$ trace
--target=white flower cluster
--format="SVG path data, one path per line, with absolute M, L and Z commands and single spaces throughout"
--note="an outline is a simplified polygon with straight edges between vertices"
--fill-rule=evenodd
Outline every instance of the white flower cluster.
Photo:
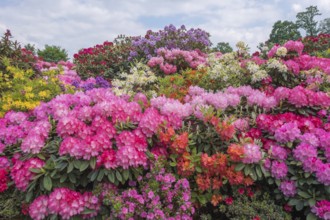
M 262 81 L 264 79 L 268 77 L 268 75 L 266 71 L 261 69 L 260 70 L 260 66 L 253 62 L 248 62 L 246 68 L 247 66 L 248 71 L 252 73 L 251 79 L 253 83 Z
M 280 57 L 283 57 L 287 55 L 287 49 L 284 47 L 279 47 L 276 52 L 276 55 Z
M 271 69 L 276 69 L 280 72 L 287 72 L 287 70 L 288 70 L 286 65 L 280 62 L 279 60 L 275 59 L 269 59 L 267 63 L 267 67 Z
M 234 52 L 230 53 L 227 53 L 218 58 L 213 55 L 211 55 L 208 59 L 209 68 L 208 66 L 207 68 L 207 72 L 209 75 L 211 79 L 220 79 L 226 82 L 229 78 L 240 77 L 242 74 L 242 69 L 239 62 L 236 58 Z
M 239 53 L 242 54 L 247 53 L 249 49 L 248 45 L 244 42 L 242 41 L 238 41 L 240 42 L 237 42 L 236 46 L 238 50 Z
M 156 91 L 154 91 L 152 87 L 154 86 L 154 85 L 158 80 L 158 79 L 148 66 L 140 62 L 139 62 L 135 64 L 135 66 L 130 69 L 130 73 L 121 73 L 118 77 L 122 79 L 114 79 L 112 82 L 112 87 L 113 85 L 112 91 L 117 95 L 130 95 L 130 96 L 134 95 L 139 92 L 146 92 L 148 96 L 149 95 L 153 96 L 156 95 Z

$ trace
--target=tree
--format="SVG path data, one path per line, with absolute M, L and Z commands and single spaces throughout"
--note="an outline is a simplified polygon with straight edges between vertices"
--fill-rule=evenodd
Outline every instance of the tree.
M 330 18 L 327 18 L 325 19 L 320 22 L 319 29 L 320 33 L 330 34 Z
M 270 34 L 268 42 L 271 43 L 276 44 L 274 43 L 282 44 L 287 41 L 290 40 L 296 40 L 302 37 L 298 29 L 298 26 L 293 22 L 285 20 L 286 21 L 282 21 L 278 20 L 280 21 L 275 22 L 272 28 L 272 30 Z
M 228 42 L 219 42 L 216 47 L 213 48 L 213 51 L 218 51 L 222 53 L 228 53 L 233 51 L 233 49 L 229 44 Z
M 315 36 L 318 34 L 318 30 L 317 25 L 318 22 L 314 20 L 314 17 L 320 15 L 322 15 L 320 14 L 318 9 L 317 6 L 310 6 L 303 12 L 299 12 L 296 16 L 297 20 L 296 23 L 298 27 L 303 29 L 306 31 L 306 35 L 309 36 Z
M 38 53 L 37 51 L 38 56 L 43 58 L 44 61 L 51 62 L 57 62 L 62 61 L 60 60 L 67 61 L 68 59 L 68 55 L 66 50 L 61 48 L 58 46 L 53 46 L 45 45 L 45 49 L 41 50 L 38 49 Z

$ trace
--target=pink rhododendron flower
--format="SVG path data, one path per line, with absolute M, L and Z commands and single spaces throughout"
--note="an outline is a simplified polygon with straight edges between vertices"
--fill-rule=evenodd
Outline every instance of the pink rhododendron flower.
M 283 194 L 287 197 L 291 197 L 295 195 L 297 190 L 296 187 L 296 185 L 294 181 L 285 181 L 281 182 L 281 183 L 279 187 Z

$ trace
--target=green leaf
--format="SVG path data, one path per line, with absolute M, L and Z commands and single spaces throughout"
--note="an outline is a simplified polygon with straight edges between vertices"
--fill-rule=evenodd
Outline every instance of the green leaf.
M 74 168 L 73 163 L 69 163 L 68 167 L 67 168 L 67 173 L 71 173 Z
M 262 178 L 262 171 L 260 167 L 258 165 L 256 168 L 256 173 L 259 178 Z
M 170 166 L 175 167 L 176 167 L 176 162 L 170 162 Z
M 303 191 L 298 191 L 298 196 L 299 194 L 302 198 L 306 199 L 311 198 L 311 197 L 312 196 L 307 193 Z
M 102 181 L 102 180 L 104 176 L 105 172 L 102 168 L 102 171 L 101 169 L 98 175 L 97 180 L 98 181 L 100 181 L 98 182 Z
M 122 177 L 119 171 L 116 171 L 116 177 L 118 181 L 122 182 Z
M 74 160 L 73 163 L 73 164 L 76 169 L 80 169 L 81 163 L 82 162 L 78 160 Z
M 85 208 L 83 212 L 80 214 L 88 214 L 95 213 L 95 210 L 91 209 Z
M 202 171 L 201 167 L 197 166 L 195 167 L 197 168 L 195 168 L 198 173 L 202 173 Z
M 114 183 L 115 181 L 115 177 L 113 172 L 111 172 L 108 174 L 108 178 L 111 183 Z
M 300 200 L 299 201 L 295 206 L 297 211 L 301 211 L 302 210 L 304 206 L 304 202 Z
M 255 182 L 257 180 L 257 176 L 256 172 L 252 169 L 251 168 L 250 176 Z
M 71 183 L 76 183 L 76 176 L 72 173 L 69 174 L 69 179 Z
M 30 168 L 29 170 L 34 173 L 38 174 L 42 173 L 41 169 L 37 168 Z
M 251 167 L 249 166 L 245 166 L 244 169 L 244 173 L 246 176 L 250 175 L 251 171 Z
M 97 170 L 95 171 L 93 171 L 90 178 L 91 181 L 95 181 L 98 175 L 99 171 Z
M 123 174 L 124 181 L 127 181 L 129 176 L 129 170 L 125 170 L 124 169 Z
M 308 198 L 308 203 L 310 207 L 314 206 L 316 204 L 316 200 L 312 198 L 310 198 L 309 200 Z
M 96 157 L 92 157 L 90 161 L 90 165 L 92 169 L 95 169 L 96 165 Z
M 34 192 L 30 191 L 26 194 L 25 199 L 25 201 L 29 203 L 31 201 L 33 194 L 33 193 Z
M 43 184 L 44 188 L 48 191 L 51 191 L 52 187 L 52 181 L 50 177 L 48 176 L 44 176 L 43 180 Z
M 309 213 L 306 218 L 306 220 L 317 220 L 318 219 L 316 215 L 312 213 Z
M 235 167 L 235 171 L 240 171 L 244 169 L 245 165 L 246 164 L 241 163 L 239 165 L 238 163 Z
M 64 183 L 65 182 L 67 178 L 67 174 L 63 174 L 60 179 L 60 183 Z
M 87 161 L 83 161 L 81 164 L 79 169 L 80 171 L 81 172 L 85 170 L 89 167 L 89 162 Z
M 297 199 L 290 199 L 288 203 L 290 206 L 296 206 L 294 205 L 298 204 L 299 200 Z

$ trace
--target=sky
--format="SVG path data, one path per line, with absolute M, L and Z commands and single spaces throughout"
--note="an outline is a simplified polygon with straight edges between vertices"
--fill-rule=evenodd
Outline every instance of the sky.
M 330 16 L 330 0 L 0 0 L 0 31 L 1 35 L 9 28 L 14 38 L 23 45 L 30 43 L 39 49 L 43 49 L 45 44 L 59 46 L 67 50 L 70 58 L 80 49 L 90 47 L 107 41 L 111 41 L 120 34 L 128 36 L 143 36 L 147 30 L 159 31 L 167 25 L 172 24 L 179 27 L 183 24 L 188 28 L 200 28 L 210 33 L 212 42 L 215 46 L 218 42 L 229 42 L 233 48 L 238 41 L 244 41 L 250 46 L 251 52 L 255 51 L 258 44 L 267 40 L 274 23 L 279 20 L 295 21 L 297 13 L 303 11 L 310 5 L 316 5 L 322 14 L 315 19 L 321 20 Z

